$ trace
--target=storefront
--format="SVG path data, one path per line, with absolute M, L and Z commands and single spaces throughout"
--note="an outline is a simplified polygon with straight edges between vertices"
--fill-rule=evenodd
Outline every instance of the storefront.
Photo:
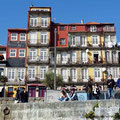
M 44 97 L 46 90 L 46 86 L 42 84 L 29 84 L 27 85 L 29 97 Z

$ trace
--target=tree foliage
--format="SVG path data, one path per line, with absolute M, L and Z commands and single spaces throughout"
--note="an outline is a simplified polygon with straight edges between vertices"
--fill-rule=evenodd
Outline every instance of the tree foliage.
M 0 82 L 7 82 L 7 77 L 5 76 L 0 76 Z
M 45 75 L 45 80 L 42 82 L 47 85 L 46 86 L 50 88 L 51 89 L 55 88 L 54 87 L 54 73 L 52 71 L 48 71 Z M 63 83 L 62 80 L 63 79 L 61 75 L 56 75 L 56 87 L 62 86 Z

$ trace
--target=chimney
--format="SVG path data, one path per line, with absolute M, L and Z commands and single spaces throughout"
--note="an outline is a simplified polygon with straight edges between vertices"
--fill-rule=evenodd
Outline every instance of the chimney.
M 84 20 L 82 18 L 81 23 L 82 24 L 84 24 Z

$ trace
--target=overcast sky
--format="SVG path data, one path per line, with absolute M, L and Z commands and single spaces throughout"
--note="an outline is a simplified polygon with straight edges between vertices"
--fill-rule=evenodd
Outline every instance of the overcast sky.
M 117 33 L 117 41 L 120 42 L 120 0 L 0 0 L 0 44 L 5 45 L 6 45 L 7 37 L 7 29 L 10 28 L 27 28 L 27 12 L 29 8 L 32 4 L 37 7 L 44 7 L 48 6 L 52 8 L 52 19 L 55 18 L 57 23 L 80 23 L 81 19 L 85 19 L 84 20 L 85 23 L 95 21 L 93 22 L 108 23 L 115 23 L 115 25 Z

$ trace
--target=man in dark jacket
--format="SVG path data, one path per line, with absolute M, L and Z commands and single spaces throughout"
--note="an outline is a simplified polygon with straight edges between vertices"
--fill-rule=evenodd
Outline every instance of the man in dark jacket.
M 115 84 L 115 82 L 113 78 L 112 80 L 112 75 L 110 74 L 108 79 L 107 82 L 107 86 L 108 98 L 111 99 L 109 98 L 113 97 L 113 88 Z
M 119 88 L 120 91 L 120 75 L 119 77 L 116 84 Z

